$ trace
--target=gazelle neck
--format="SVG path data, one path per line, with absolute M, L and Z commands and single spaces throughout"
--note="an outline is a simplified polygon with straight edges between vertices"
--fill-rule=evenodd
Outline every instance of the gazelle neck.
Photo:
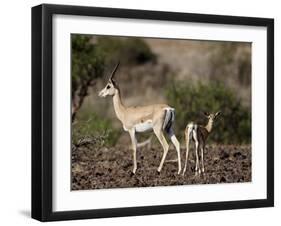
M 117 118 L 121 121 L 123 121 L 124 117 L 125 106 L 123 104 L 121 99 L 120 90 L 118 89 L 116 89 L 116 91 L 113 97 L 113 102 L 114 108 Z
M 207 125 L 205 127 L 209 134 L 211 132 L 213 125 L 213 120 L 209 119 Z

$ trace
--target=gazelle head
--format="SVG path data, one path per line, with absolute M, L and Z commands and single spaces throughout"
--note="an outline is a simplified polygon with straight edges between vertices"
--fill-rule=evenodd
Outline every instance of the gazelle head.
M 118 67 L 120 63 L 118 62 L 111 74 L 108 81 L 106 85 L 99 93 L 99 97 L 105 97 L 109 95 L 109 96 L 113 96 L 117 92 L 117 88 L 116 81 L 114 79 L 115 72 L 116 72 Z
M 209 122 L 213 123 L 215 120 L 221 113 L 219 110 L 218 112 L 214 113 L 210 113 L 204 112 L 204 114 L 209 120 Z

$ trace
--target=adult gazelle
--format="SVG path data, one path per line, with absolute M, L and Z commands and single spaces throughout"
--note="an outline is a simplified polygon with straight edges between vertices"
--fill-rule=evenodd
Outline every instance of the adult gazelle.
M 106 85 L 99 93 L 100 97 L 112 96 L 114 109 L 117 117 L 121 122 L 124 130 L 128 132 L 130 136 L 132 144 L 133 160 L 133 173 L 135 174 L 137 167 L 137 163 L 136 156 L 137 146 L 136 133 L 140 132 L 145 132 L 153 130 L 154 133 L 163 147 L 163 155 L 160 164 L 158 168 L 158 172 L 160 172 L 162 168 L 167 154 L 169 149 L 169 146 L 165 138 L 164 133 L 165 131 L 167 133 L 170 139 L 176 148 L 178 160 L 178 175 L 181 171 L 180 145 L 175 135 L 172 127 L 175 119 L 175 109 L 165 104 L 156 104 L 144 106 L 130 107 L 126 107 L 123 103 L 121 97 L 120 89 L 114 77 L 118 67 L 119 62 L 115 67 L 111 74 L 109 79 Z

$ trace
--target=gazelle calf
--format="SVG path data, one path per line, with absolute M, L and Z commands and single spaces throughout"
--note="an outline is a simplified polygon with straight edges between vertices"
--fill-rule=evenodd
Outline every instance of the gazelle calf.
M 175 110 L 169 106 L 165 104 L 157 104 L 145 106 L 132 107 L 128 107 L 124 106 L 121 98 L 120 89 L 114 77 L 116 71 L 120 63 L 118 63 L 112 73 L 106 85 L 99 93 L 100 97 L 112 96 L 114 109 L 117 117 L 121 122 L 124 130 L 128 132 L 130 136 L 132 144 L 133 156 L 133 173 L 135 174 L 137 167 L 136 155 L 137 147 L 136 132 L 144 132 L 152 130 L 158 139 L 162 146 L 164 151 L 160 164 L 158 168 L 158 172 L 160 172 L 163 166 L 169 147 L 164 135 L 164 131 L 166 132 L 171 140 L 175 147 L 177 152 L 178 162 L 178 175 L 181 170 L 180 149 L 180 145 L 174 133 L 172 126 L 174 122 L 175 116 Z
M 214 121 L 220 113 L 221 112 L 218 112 L 214 114 L 204 113 L 204 115 L 208 118 L 208 122 L 206 126 L 199 125 L 193 122 L 190 122 L 186 127 L 185 131 L 186 149 L 185 165 L 184 167 L 183 174 L 184 176 L 187 167 L 187 163 L 189 151 L 189 144 L 192 139 L 195 143 L 196 167 L 195 165 L 195 175 L 199 174 L 204 173 L 204 151 L 207 139 L 212 130 Z M 201 151 L 201 168 L 200 170 L 199 155 L 199 147 Z

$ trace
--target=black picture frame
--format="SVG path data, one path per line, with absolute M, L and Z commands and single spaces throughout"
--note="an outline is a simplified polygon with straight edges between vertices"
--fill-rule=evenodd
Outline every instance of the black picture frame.
M 42 221 L 71 220 L 75 219 L 98 218 L 130 216 L 140 215 L 161 214 L 202 211 L 221 210 L 251 208 L 274 206 L 274 19 L 230 16 L 196 14 L 170 12 L 135 10 L 127 9 L 89 7 L 77 6 L 55 5 L 43 4 L 32 8 L 32 218 Z M 52 19 L 54 14 L 104 17 L 172 21 L 236 25 L 242 25 L 263 27 L 267 27 L 267 151 L 267 199 L 262 199 L 252 200 L 201 203 L 189 204 L 177 204 L 154 206 L 84 210 L 79 210 L 56 212 L 52 210 L 52 114 L 52 101 L 53 95 L 52 90 Z

